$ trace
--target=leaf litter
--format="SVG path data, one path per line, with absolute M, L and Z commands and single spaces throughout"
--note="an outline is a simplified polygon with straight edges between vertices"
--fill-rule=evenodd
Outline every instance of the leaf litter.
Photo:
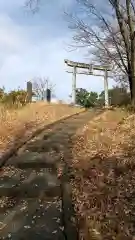
M 131 240 L 135 239 L 135 162 L 135 115 L 128 115 L 127 112 L 117 109 L 114 111 L 107 111 L 95 119 L 79 130 L 73 142 L 74 146 L 72 150 L 72 154 L 73 158 L 72 163 L 72 176 L 74 176 L 71 181 L 72 184 L 73 198 L 74 203 L 79 225 L 80 239 L 111 240 Z

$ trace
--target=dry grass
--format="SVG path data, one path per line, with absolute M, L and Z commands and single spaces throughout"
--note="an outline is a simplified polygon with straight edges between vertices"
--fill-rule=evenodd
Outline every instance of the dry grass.
M 3 106 L 0 107 L 0 149 L 1 153 L 8 149 L 9 148 L 15 140 L 26 136 L 30 134 L 38 128 L 46 125 L 53 122 L 75 113 L 79 111 L 82 111 L 84 109 L 70 107 L 70 106 L 62 104 L 48 104 L 41 102 L 37 103 L 33 103 L 22 108 L 16 110 L 14 109 L 8 109 Z
M 98 240 L 131 240 L 135 239 L 135 162 L 135 115 L 129 115 L 125 112 L 116 109 L 115 111 L 109 111 L 102 114 L 101 116 L 97 117 L 86 126 L 79 130 L 75 141 L 74 142 L 72 167 L 74 178 L 72 181 L 73 189 L 73 196 L 75 204 L 75 208 L 78 218 L 80 229 L 80 239 L 91 240 L 93 239 Z

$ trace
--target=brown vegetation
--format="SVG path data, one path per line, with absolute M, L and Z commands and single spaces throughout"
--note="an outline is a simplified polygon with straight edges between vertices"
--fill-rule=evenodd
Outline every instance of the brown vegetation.
M 78 108 L 74 108 L 67 105 L 61 104 L 48 104 L 41 102 L 37 102 L 39 103 L 32 103 L 23 107 L 24 108 L 16 109 L 10 109 L 3 106 L 5 105 L 1 105 L 0 110 L 0 149 L 1 153 L 9 148 L 15 140 L 26 136 L 29 135 L 38 128 L 40 128 L 46 125 L 56 121 L 65 117 L 73 114 L 77 112 L 82 111 L 82 109 Z
M 75 205 L 75 209 L 78 217 L 78 221 L 80 229 L 80 239 L 91 240 L 93 239 L 98 240 L 133 240 L 135 236 L 135 192 L 134 188 L 135 184 L 135 163 L 134 159 L 135 153 L 135 149 L 134 145 L 135 141 L 135 114 L 131 115 L 124 111 L 116 110 L 114 111 L 108 111 L 97 117 L 86 126 L 80 129 L 74 141 L 73 156 L 72 169 L 74 177 L 72 181 L 73 189 L 73 197 Z

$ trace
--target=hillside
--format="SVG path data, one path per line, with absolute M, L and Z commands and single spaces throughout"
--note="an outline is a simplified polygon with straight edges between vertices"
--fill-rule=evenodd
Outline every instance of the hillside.
M 1 153 L 8 149 L 17 139 L 17 142 L 19 138 L 21 141 L 23 137 L 24 138 L 29 135 L 37 129 L 47 125 L 58 120 L 83 110 L 83 109 L 78 108 L 74 108 L 65 104 L 47 104 L 43 102 L 40 102 L 36 103 L 32 103 L 19 109 L 8 109 L 1 105 L 0 110 L 0 149 Z
M 108 111 L 95 118 L 94 120 L 90 121 L 88 125 L 79 130 L 74 142 L 74 148 L 72 152 L 73 157 L 72 166 L 72 175 L 73 197 L 80 230 L 80 239 L 111 240 L 117 239 L 118 240 L 133 240 L 135 235 L 135 192 L 134 188 L 135 184 L 135 170 L 134 172 L 135 164 L 135 115 L 117 109 L 113 111 Z

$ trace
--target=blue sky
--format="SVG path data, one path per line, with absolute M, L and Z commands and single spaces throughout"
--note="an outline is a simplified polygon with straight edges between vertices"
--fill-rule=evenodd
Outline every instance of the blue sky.
M 75 6 L 75 0 L 58 0 L 42 1 L 40 11 L 34 15 L 24 7 L 25 0 L 1 0 L 0 3 L 0 85 L 5 86 L 8 91 L 17 87 L 26 88 L 26 82 L 36 77 L 48 77 L 52 83 L 56 84 L 55 91 L 57 98 L 67 100 L 68 96 L 71 92 L 71 82 L 72 78 L 71 74 L 66 73 L 66 67 L 64 63 L 64 59 L 68 59 L 77 61 L 88 61 L 83 51 L 79 49 L 75 51 L 68 51 L 68 46 L 72 41 L 73 34 L 69 28 L 68 30 L 68 23 L 66 22 L 63 14 L 63 10 L 71 11 Z M 79 75 L 77 77 L 77 87 L 82 87 L 92 91 L 97 91 L 99 92 L 103 90 L 103 79 L 98 77 Z M 109 81 L 109 86 L 112 86 L 112 81 Z

